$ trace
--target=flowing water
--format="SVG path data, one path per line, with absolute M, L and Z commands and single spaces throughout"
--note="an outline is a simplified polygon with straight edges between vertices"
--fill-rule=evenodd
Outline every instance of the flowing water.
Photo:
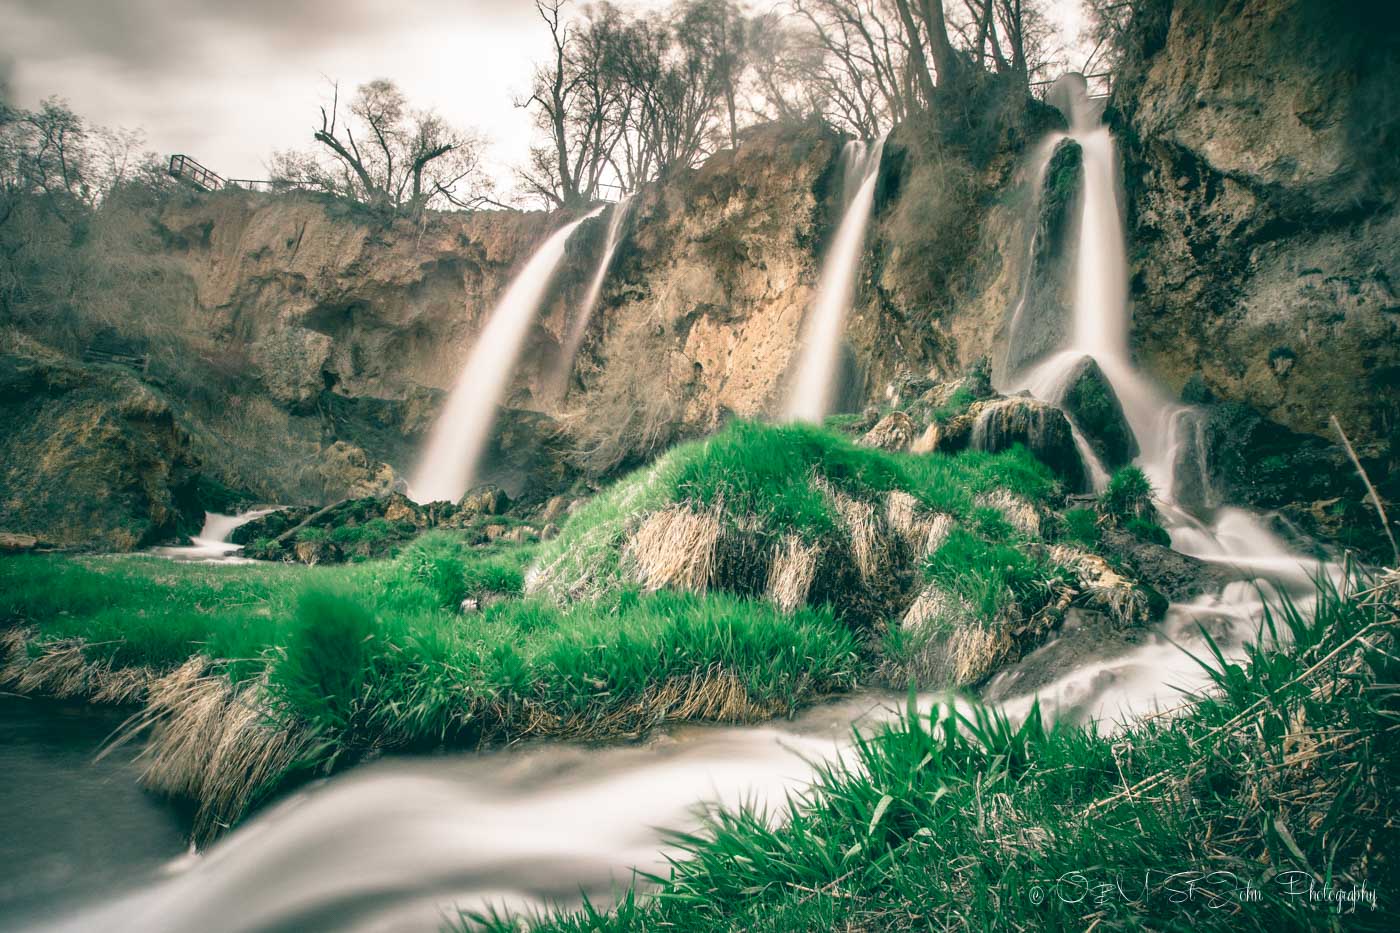
M 610 218 L 604 249 L 598 266 L 583 300 L 570 325 L 557 362 L 553 382 L 553 396 L 561 400 L 566 393 L 573 365 L 601 296 L 614 257 L 622 239 L 622 235 L 632 202 L 632 195 L 627 195 L 614 205 Z
M 579 219 L 566 225 L 547 238 L 506 289 L 480 333 L 436 423 L 409 487 L 410 497 L 421 503 L 458 500 L 468 489 L 490 437 L 503 395 L 507 390 L 525 338 L 564 254 L 567 240 L 583 222 L 598 215 L 605 208 L 601 206 Z
M 867 695 L 817 707 L 791 722 L 748 728 L 689 726 L 668 730 L 642 743 L 592 747 L 565 743 L 539 744 L 494 752 L 386 760 L 309 787 L 265 811 L 199 857 L 178 859 L 116 897 L 94 898 L 84 905 L 52 903 L 46 917 L 23 922 L 37 930 L 433 930 L 457 905 L 477 909 L 490 905 L 529 909 L 551 904 L 576 904 L 582 891 L 598 903 L 627 886 L 633 869 L 657 870 L 670 850 L 665 828 L 684 831 L 696 827 L 703 806 L 751 801 L 778 809 L 786 795 L 810 782 L 817 762 L 852 758 L 851 731 L 894 717 L 899 697 Z M 1218 592 L 1171 606 L 1163 622 L 1143 631 L 1094 633 L 1085 622 L 1068 623 L 1051 641 L 997 677 L 984 692 L 1015 718 L 1037 697 L 1054 717 L 1114 724 L 1179 701 L 1178 689 L 1201 689 L 1207 678 L 1181 647 L 1200 655 L 1206 631 L 1230 655 L 1255 635 L 1264 592 L 1285 591 L 1305 604 L 1315 576 L 1336 568 L 1300 560 L 1250 512 L 1223 507 L 1203 521 L 1175 503 L 1177 460 L 1193 422 L 1129 361 L 1125 246 L 1116 190 L 1113 144 L 1106 130 L 1082 116 L 1071 130 L 1085 148 L 1084 221 L 1080 254 L 1072 344 L 1018 379 L 1035 394 L 1055 398 L 1058 377 L 1083 354 L 1093 355 L 1118 393 L 1142 451 L 1139 462 L 1158 483 L 1163 517 L 1176 549 L 1231 570 L 1235 580 Z M 865 219 L 855 220 L 859 199 L 873 197 L 873 168 L 866 165 L 834 246 L 857 251 Z M 836 323 L 817 329 L 839 335 L 842 306 L 820 306 Z M 822 296 L 849 294 L 850 267 L 839 278 Z M 813 397 L 827 398 L 830 359 Z M 929 694 L 918 699 L 925 709 L 942 699 Z
M 151 550 L 155 554 L 178 561 L 234 563 L 248 560 L 238 556 L 244 545 L 230 543 L 229 539 L 236 528 L 278 510 L 273 507 L 255 509 L 235 515 L 207 512 L 201 533 L 192 537 L 190 545 L 157 547 Z
M 866 228 L 873 204 L 884 141 L 883 137 L 872 143 L 849 141 L 843 153 L 844 175 L 844 211 L 820 275 L 816 297 L 804 323 L 797 366 L 786 408 L 788 419 L 820 423 L 831 411 L 845 320 L 854 297 L 855 277 L 859 266 Z

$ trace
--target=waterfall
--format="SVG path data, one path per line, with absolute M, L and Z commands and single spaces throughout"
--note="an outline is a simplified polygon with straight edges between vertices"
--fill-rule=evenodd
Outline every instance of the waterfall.
M 569 328 L 557 362 L 552 387 L 554 397 L 562 399 L 567 391 L 569 377 L 575 360 L 598 302 L 615 254 L 622 238 L 621 234 L 631 207 L 631 195 L 627 195 L 612 208 L 605 244 L 596 272 Z
M 525 337 L 565 251 L 566 242 L 582 222 L 598 215 L 604 208 L 598 207 L 582 218 L 566 225 L 547 238 L 506 289 L 477 339 L 432 432 L 417 469 L 409 485 L 411 497 L 420 502 L 459 499 L 471 483 L 488 440 Z
M 201 532 L 191 538 L 191 544 L 182 546 L 166 546 L 154 548 L 153 553 L 179 561 L 202 562 L 229 562 L 243 560 L 236 555 L 244 546 L 230 542 L 231 534 L 240 526 L 279 510 L 275 507 L 255 509 L 235 515 L 207 512 Z
M 1163 499 L 1175 502 L 1175 459 L 1182 446 L 1175 436 L 1185 406 L 1178 404 L 1132 366 L 1128 337 L 1130 320 L 1126 234 L 1118 196 L 1116 146 L 1108 128 L 1101 123 L 1101 107 L 1089 99 L 1083 77 L 1068 74 L 1057 81 L 1047 98 L 1065 114 L 1071 125 L 1068 134 L 1053 134 L 1051 144 L 1038 151 L 1037 160 L 1048 160 L 1053 144 L 1066 137 L 1079 144 L 1082 158 L 1079 239 L 1075 253 L 1074 292 L 1069 345 L 1010 380 L 1012 391 L 1023 389 L 1046 401 L 1060 403 L 1070 371 L 1085 355 L 1095 360 L 1118 398 L 1141 452 L 1136 460 Z M 1087 465 L 1100 484 L 1105 474 L 1091 453 Z M 1044 167 L 1040 166 L 1037 176 L 1043 179 Z
M 854 296 L 855 276 L 861 256 L 865 230 L 873 204 L 884 141 L 884 136 L 872 143 L 849 141 L 843 152 L 844 173 L 843 194 L 845 201 L 843 215 L 821 273 L 816 297 L 805 322 L 797 371 L 790 391 L 786 412 L 788 419 L 819 422 L 830 413 L 844 322 Z

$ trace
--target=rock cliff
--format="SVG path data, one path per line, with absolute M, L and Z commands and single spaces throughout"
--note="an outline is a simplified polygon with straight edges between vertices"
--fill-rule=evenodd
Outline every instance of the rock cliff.
M 1270 419 L 1298 432 L 1325 434 L 1334 413 L 1365 452 L 1388 462 L 1393 457 L 1400 391 L 1400 220 L 1395 201 L 1400 185 L 1400 113 L 1393 91 L 1400 79 L 1400 11 L 1392 4 L 1313 0 L 1156 0 L 1143 7 L 1113 95 L 1123 145 L 1133 269 L 1134 344 L 1147 369 L 1178 390 L 1195 377 L 1217 397 L 1247 403 Z

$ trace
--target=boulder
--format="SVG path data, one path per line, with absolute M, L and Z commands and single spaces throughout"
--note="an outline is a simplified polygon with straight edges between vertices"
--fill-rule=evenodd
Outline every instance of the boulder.
M 509 509 L 511 502 L 510 497 L 499 486 L 488 484 L 476 488 L 466 493 L 458 503 L 458 514 L 470 518 L 480 516 L 494 516 L 503 514 Z
M 909 415 L 902 411 L 893 411 L 882 418 L 858 441 L 860 445 L 893 452 L 906 450 L 914 439 L 915 429 Z
M 393 469 L 386 464 L 371 460 L 364 450 L 352 444 L 338 440 L 323 451 L 317 470 L 322 480 L 323 500 L 354 499 L 386 494 L 395 487 L 395 475 Z
M 1124 414 L 1121 404 L 1107 378 L 1093 358 L 1085 355 L 1074 365 L 1067 376 L 1061 403 L 1109 472 L 1130 464 L 1139 451 L 1137 442 Z
M 984 403 L 977 407 L 970 440 L 972 448 L 994 453 L 1008 449 L 1016 444 L 1022 444 L 1054 471 L 1072 492 L 1082 491 L 1087 485 L 1086 472 L 1074 440 L 1070 424 L 1062 411 L 1057 407 L 1026 396 L 1018 396 Z
M 1223 565 L 1208 563 L 1143 539 L 1127 531 L 1110 527 L 1103 529 L 1103 545 L 1134 578 L 1173 602 L 1183 601 L 1205 592 L 1218 591 L 1238 576 Z

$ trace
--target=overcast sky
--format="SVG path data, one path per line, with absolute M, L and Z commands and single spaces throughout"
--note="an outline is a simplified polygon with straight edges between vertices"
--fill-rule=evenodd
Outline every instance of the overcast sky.
M 331 78 L 345 90 L 380 76 L 395 79 L 415 106 L 433 107 L 458 126 L 476 128 L 493 142 L 487 158 L 497 179 L 509 179 L 508 165 L 523 161 L 531 132 L 530 118 L 512 102 L 528 86 L 533 60 L 548 54 L 548 37 L 529 0 L 0 0 L 0 60 L 17 103 L 29 107 L 51 94 L 66 98 L 74 109 L 99 125 L 144 129 L 149 148 L 163 155 L 185 152 L 226 177 L 263 178 L 273 150 L 309 147 L 319 104 L 328 99 Z M 1078 30 L 1078 0 L 1056 0 L 1055 12 L 1070 40 Z M 618 7 L 664 7 L 664 0 L 620 0 Z

